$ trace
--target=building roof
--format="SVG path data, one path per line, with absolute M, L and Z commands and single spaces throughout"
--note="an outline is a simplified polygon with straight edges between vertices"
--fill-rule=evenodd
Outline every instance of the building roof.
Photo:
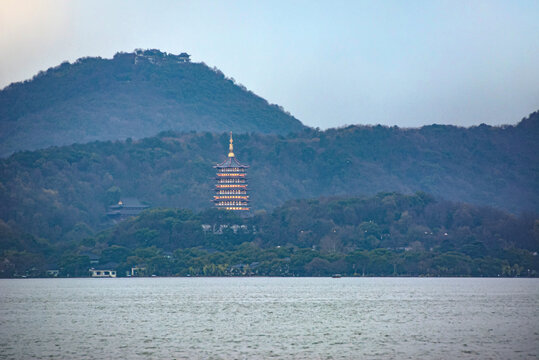
M 233 151 L 233 144 L 232 131 L 230 134 L 229 147 L 229 151 L 228 158 L 223 162 L 213 167 L 216 168 L 248 168 L 249 166 L 241 164 L 235 157 L 235 155 Z
M 118 216 L 135 216 L 139 215 L 142 211 L 141 209 L 119 209 L 117 210 L 113 210 L 106 213 L 107 216 L 113 216 L 111 217 Z
M 237 168 L 248 168 L 249 166 L 241 164 L 235 157 L 228 157 L 225 161 L 213 167 L 216 168 L 230 168 L 228 167 Z
M 150 207 L 147 205 L 145 205 L 141 203 L 138 199 L 134 198 L 124 198 L 126 199 L 121 199 L 117 204 L 109 206 L 110 211 L 111 210 L 117 210 L 127 208 L 140 208 L 144 209 Z

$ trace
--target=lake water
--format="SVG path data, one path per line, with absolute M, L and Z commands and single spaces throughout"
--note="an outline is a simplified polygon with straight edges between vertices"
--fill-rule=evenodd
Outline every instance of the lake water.
M 126 278 L 120 279 L 36 279 L 0 280 L 0 358 L 107 359 L 111 358 L 200 359 L 260 359 L 264 358 L 323 359 L 442 359 L 468 358 L 523 359 L 539 357 L 539 279 L 409 278 Z

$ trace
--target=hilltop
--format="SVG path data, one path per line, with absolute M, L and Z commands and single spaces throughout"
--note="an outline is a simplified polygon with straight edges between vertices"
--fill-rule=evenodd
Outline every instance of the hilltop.
M 39 73 L 30 80 L 12 84 L 0 91 L 0 156 L 6 156 L 18 150 L 28 150 L 100 140 L 135 139 L 153 136 L 164 130 L 221 132 L 225 131 L 285 134 L 300 131 L 303 127 L 302 123 L 276 105 L 272 105 L 233 80 L 228 78 L 218 69 L 209 67 L 202 63 L 191 63 L 187 54 L 174 55 L 155 50 L 138 50 L 132 53 L 118 53 L 111 59 L 92 57 L 81 58 L 73 63 L 65 62 L 58 66 Z

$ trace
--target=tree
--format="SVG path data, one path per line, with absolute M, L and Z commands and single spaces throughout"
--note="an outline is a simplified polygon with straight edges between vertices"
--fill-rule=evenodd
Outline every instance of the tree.
M 369 262 L 369 256 L 367 251 L 363 250 L 357 250 L 348 254 L 346 257 L 346 261 L 350 264 L 351 264 L 353 269 L 354 275 L 356 275 L 358 270 L 360 270 L 362 276 L 365 276 L 365 271 L 367 266 Z
M 305 270 L 308 275 L 321 276 L 326 276 L 331 274 L 331 265 L 329 261 L 325 259 L 323 259 L 316 257 L 307 264 L 305 266 Z
M 105 200 L 106 205 L 108 205 L 117 204 L 121 199 L 121 189 L 117 186 L 110 186 L 112 187 L 108 188 L 106 193 Z

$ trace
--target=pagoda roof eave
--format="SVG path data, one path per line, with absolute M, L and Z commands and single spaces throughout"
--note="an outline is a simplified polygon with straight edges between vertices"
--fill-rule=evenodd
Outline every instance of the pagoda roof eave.
M 250 168 L 248 167 L 250 166 L 241 164 L 235 157 L 229 157 L 224 161 L 212 167 L 217 168 Z

